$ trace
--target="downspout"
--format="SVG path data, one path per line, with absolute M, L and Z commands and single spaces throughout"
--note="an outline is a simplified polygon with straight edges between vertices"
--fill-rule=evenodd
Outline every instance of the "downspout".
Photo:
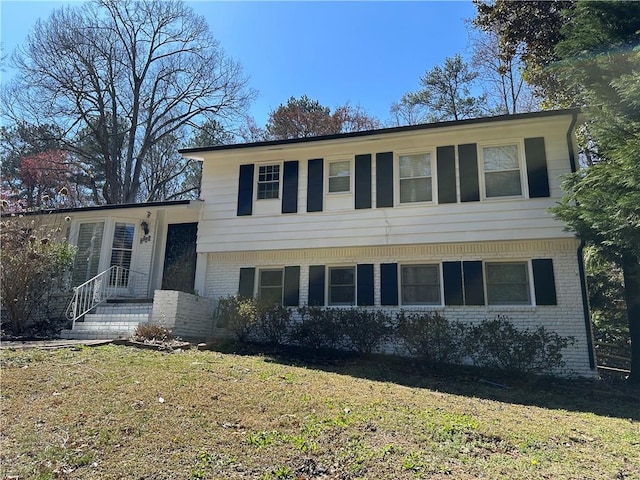
M 587 286 L 583 253 L 585 243 L 582 239 L 577 251 L 577 257 L 580 280 L 582 298 L 582 302 L 588 351 L 590 368 L 593 370 L 597 368 L 596 363 L 591 320 L 589 310 L 588 288 Z M 577 121 L 578 113 L 574 112 L 572 116 L 572 120 L 566 134 L 571 172 L 576 174 L 577 168 L 574 146 L 573 143 L 573 132 Z

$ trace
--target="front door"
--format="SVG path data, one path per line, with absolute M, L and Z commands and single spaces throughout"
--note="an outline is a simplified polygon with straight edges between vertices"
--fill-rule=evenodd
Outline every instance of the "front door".
M 182 224 L 168 224 L 167 239 L 163 270 L 162 287 L 163 290 L 175 290 L 190 293 L 194 293 L 194 285 L 196 265 L 196 249 L 197 223 L 186 223 Z

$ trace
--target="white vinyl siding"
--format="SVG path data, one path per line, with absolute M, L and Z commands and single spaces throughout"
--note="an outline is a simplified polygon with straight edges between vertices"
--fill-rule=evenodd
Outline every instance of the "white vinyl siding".
M 418 305 L 422 304 L 437 305 L 441 304 L 439 266 L 435 264 L 427 265 L 401 265 L 401 292 L 403 305 Z
M 494 197 L 517 196 L 522 196 L 522 191 L 521 168 L 518 145 L 514 145 L 488 146 L 482 147 L 482 155 L 484 171 L 485 196 L 488 198 Z
M 281 304 L 283 296 L 283 279 L 284 277 L 282 269 L 265 269 L 259 271 L 258 290 L 258 297 L 260 300 L 270 304 Z
M 351 162 L 347 160 L 345 161 L 333 161 L 329 162 L 328 185 L 328 193 L 339 193 L 350 192 L 351 188 Z
M 329 267 L 329 283 L 328 287 L 329 293 L 329 305 L 355 305 L 356 285 L 356 270 L 354 266 L 348 267 Z
M 531 303 L 528 269 L 528 262 L 501 262 L 499 263 L 485 263 L 486 281 L 487 299 L 488 305 L 527 305 Z
M 549 215 L 547 209 L 561 198 L 560 176 L 570 173 L 566 135 L 571 116 L 536 119 L 528 122 L 502 122 L 488 123 L 481 128 L 474 124 L 451 132 L 438 128 L 373 142 L 368 139 L 346 139 L 326 146 L 322 141 L 291 145 L 291 151 L 254 149 L 250 148 L 204 154 L 204 172 L 202 182 L 202 217 L 199 224 L 198 252 L 285 250 L 293 248 L 331 248 L 356 246 L 407 245 L 424 243 L 437 244 L 465 241 L 476 242 L 522 239 L 574 238 L 573 233 L 565 231 L 563 223 Z M 484 176 L 481 163 L 482 146 L 518 144 L 520 138 L 545 136 L 551 197 L 530 200 L 526 198 L 527 182 L 523 180 L 523 195 L 519 197 L 497 197 L 489 201 L 434 204 L 437 199 L 437 170 L 433 145 L 457 145 L 467 143 L 478 143 L 479 185 L 484 199 Z M 282 215 L 280 202 L 264 200 L 254 202 L 252 218 L 237 217 L 238 181 L 238 165 L 258 161 L 257 165 L 275 165 L 284 157 L 300 160 L 298 183 L 299 209 L 297 215 Z M 372 152 L 372 194 L 374 208 L 354 210 L 354 171 L 352 159 L 352 191 L 348 194 L 328 194 L 328 161 L 347 159 L 364 152 Z M 400 203 L 399 156 L 431 151 L 433 192 L 433 202 Z M 375 153 L 394 151 L 394 208 L 375 208 L 376 184 Z M 307 159 L 324 158 L 323 211 L 306 213 L 308 174 Z M 459 189 L 459 169 L 456 168 L 456 180 Z
M 424 202 L 431 201 L 433 197 L 431 161 L 431 153 L 422 153 L 420 154 L 403 155 L 399 156 L 399 173 L 400 195 L 400 203 Z

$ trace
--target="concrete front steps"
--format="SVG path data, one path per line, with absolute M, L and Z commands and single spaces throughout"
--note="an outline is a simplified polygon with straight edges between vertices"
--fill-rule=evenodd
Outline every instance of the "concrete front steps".
M 94 313 L 85 314 L 83 321 L 76 321 L 73 329 L 66 329 L 61 331 L 60 335 L 62 339 L 87 340 L 125 339 L 131 337 L 140 323 L 148 323 L 152 309 L 152 304 L 150 300 L 140 300 L 134 301 L 129 300 L 125 301 L 111 301 L 97 306 Z

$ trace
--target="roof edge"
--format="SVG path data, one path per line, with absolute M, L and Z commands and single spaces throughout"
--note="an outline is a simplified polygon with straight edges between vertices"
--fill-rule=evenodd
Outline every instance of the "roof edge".
M 52 214 L 73 213 L 110 210 L 140 208 L 173 206 L 184 205 L 188 205 L 192 202 L 201 200 L 192 200 L 157 201 L 153 202 L 122 204 L 113 204 L 93 206 L 83 207 L 75 207 L 56 209 L 50 209 L 34 210 L 22 212 L 8 213 L 3 213 L 1 218 L 16 216 L 29 216 L 47 214 Z
M 513 114 L 509 114 L 439 122 L 378 129 L 310 137 L 280 140 L 274 140 L 245 143 L 188 148 L 178 149 L 179 154 L 187 154 L 216 151 L 286 145 L 342 139 L 363 137 L 381 134 L 416 131 L 455 126 L 504 121 L 546 117 L 551 116 L 572 115 L 580 112 L 580 108 L 570 108 L 572 109 L 551 110 Z

